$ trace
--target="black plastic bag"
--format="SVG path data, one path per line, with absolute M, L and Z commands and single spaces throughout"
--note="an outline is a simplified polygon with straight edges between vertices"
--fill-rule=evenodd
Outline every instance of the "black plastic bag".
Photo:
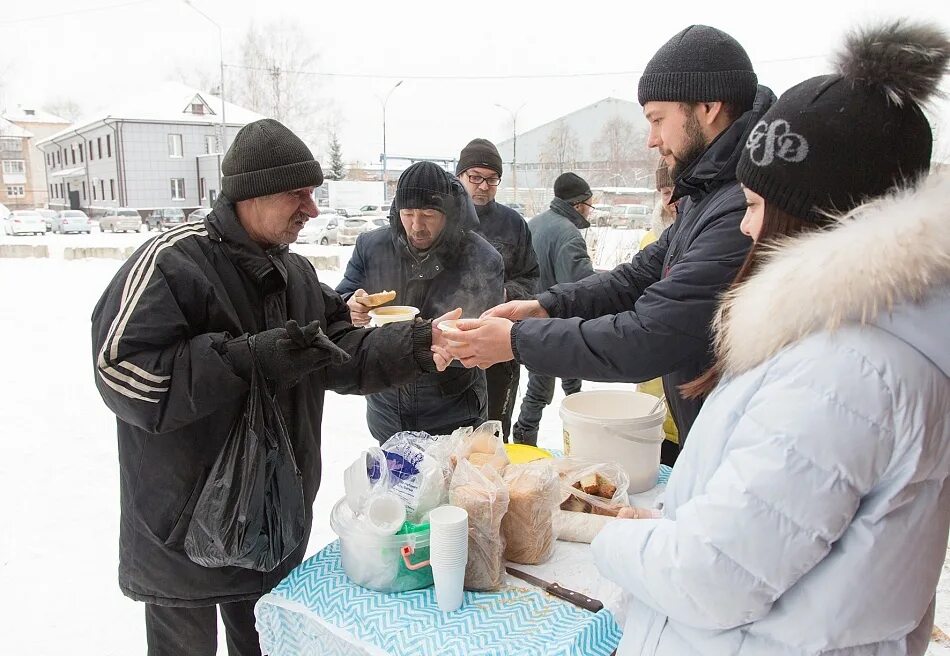
M 297 548 L 305 534 L 306 508 L 301 475 L 296 463 L 285 422 L 276 400 L 270 391 L 256 361 L 244 413 L 235 422 L 201 492 L 185 537 L 184 550 L 193 562 L 206 567 L 232 566 L 266 572 L 271 571 Z

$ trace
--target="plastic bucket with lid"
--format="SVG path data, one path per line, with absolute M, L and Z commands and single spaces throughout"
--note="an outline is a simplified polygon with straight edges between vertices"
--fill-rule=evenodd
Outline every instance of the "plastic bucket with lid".
M 662 442 L 665 436 L 663 426 L 667 410 L 664 403 L 654 413 L 649 413 L 659 398 L 640 392 L 617 390 L 595 390 L 577 393 L 566 397 L 561 404 L 560 414 L 563 424 L 564 449 L 566 454 L 592 460 L 619 464 L 628 474 L 630 481 L 628 493 L 633 494 L 648 490 L 656 486 Z
M 410 565 L 429 561 L 429 532 L 427 523 L 424 529 L 413 532 L 382 536 L 368 529 L 363 519 L 356 517 L 344 497 L 333 506 L 330 518 L 331 527 L 340 538 L 342 567 L 348 578 L 356 584 L 369 589 L 386 593 L 401 592 L 433 586 L 432 568 L 427 564 L 414 569 Z M 401 550 L 408 545 L 410 554 L 404 557 Z
M 419 312 L 419 309 L 411 306 L 386 306 L 373 309 L 368 312 L 372 326 L 380 326 L 385 324 L 403 321 L 412 321 Z

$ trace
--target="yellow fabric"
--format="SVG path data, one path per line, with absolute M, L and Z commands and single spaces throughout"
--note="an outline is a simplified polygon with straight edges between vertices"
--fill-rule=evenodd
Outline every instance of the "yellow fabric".
M 641 239 L 639 245 L 639 249 L 642 250 L 652 243 L 657 241 L 657 237 L 652 229 L 647 231 Z
M 638 390 L 642 392 L 656 396 L 658 398 L 664 394 L 661 378 L 657 378 L 649 381 L 638 384 Z M 678 444 L 678 431 L 669 412 L 668 411 L 663 426 L 667 440 Z

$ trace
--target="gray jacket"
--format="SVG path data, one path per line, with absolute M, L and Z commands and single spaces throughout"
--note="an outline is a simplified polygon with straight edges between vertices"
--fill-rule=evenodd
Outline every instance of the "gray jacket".
M 556 198 L 552 200 L 548 210 L 532 218 L 528 223 L 532 241 L 540 269 L 540 279 L 541 289 L 545 290 L 557 284 L 576 282 L 594 273 L 586 243 L 580 230 L 588 228 L 590 224 L 566 201 Z

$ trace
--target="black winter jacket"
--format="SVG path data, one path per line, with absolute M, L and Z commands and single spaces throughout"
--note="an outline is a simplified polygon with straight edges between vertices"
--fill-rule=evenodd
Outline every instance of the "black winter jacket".
M 586 242 L 580 230 L 588 228 L 590 224 L 576 209 L 564 200 L 555 197 L 552 201 L 548 210 L 532 218 L 528 223 L 533 245 L 540 269 L 540 281 L 541 289 L 547 289 L 557 284 L 576 282 L 594 273 Z
M 476 207 L 479 225 L 476 231 L 486 239 L 502 256 L 504 261 L 505 291 L 507 300 L 533 299 L 539 290 L 539 268 L 531 240 L 531 234 L 525 220 L 518 212 L 504 205 L 492 201 L 485 205 Z
M 201 606 L 256 597 L 268 591 L 301 562 L 307 543 L 306 536 L 292 555 L 269 574 L 235 567 L 206 568 L 193 563 L 183 551 L 183 539 L 208 472 L 245 404 L 249 384 L 233 371 L 225 344 L 230 338 L 283 326 L 289 318 L 303 325 L 319 319 L 327 336 L 353 357 L 345 366 L 317 371 L 293 387 L 278 392 L 303 481 L 310 529 L 310 510 L 321 480 L 321 422 L 325 389 L 346 393 L 368 393 L 410 381 L 425 370 L 432 370 L 430 325 L 397 324 L 377 329 L 355 329 L 349 321 L 349 311 L 339 295 L 320 283 L 311 264 L 282 245 L 265 251 L 250 239 L 223 195 L 203 223 L 182 225 L 148 241 L 123 265 L 98 302 L 91 319 L 95 382 L 105 403 L 117 416 L 121 508 L 119 583 L 123 592 L 133 599 L 162 605 Z
M 663 375 L 664 390 L 683 445 L 703 401 L 683 399 L 677 387 L 697 377 L 711 365 L 711 322 L 721 293 L 731 284 L 752 243 L 739 229 L 745 210 L 745 199 L 735 175 L 736 165 L 751 128 L 776 99 L 770 90 L 760 85 L 754 105 L 711 143 L 705 152 L 676 181 L 673 198 L 682 197 L 676 222 L 662 234 L 659 240 L 638 253 L 632 262 L 573 284 L 555 286 L 538 298 L 552 318 L 521 321 L 512 330 L 512 344 L 516 359 L 530 369 L 547 375 L 613 382 L 643 382 Z
M 471 200 L 456 181 L 458 193 L 458 211 L 448 211 L 446 226 L 439 241 L 423 256 L 413 253 L 408 246 L 405 231 L 395 209 L 391 210 L 390 225 L 359 236 L 344 277 L 335 290 L 347 299 L 359 288 L 374 292 L 390 289 L 397 290 L 396 303 L 416 307 L 424 319 L 434 319 L 460 306 L 465 317 L 477 317 L 485 310 L 503 301 L 504 292 L 503 263 L 501 256 L 489 243 L 473 231 L 478 222 Z M 447 434 L 460 426 L 476 426 L 487 419 L 487 391 L 484 371 L 477 369 L 466 369 L 460 366 L 450 366 L 445 372 L 426 374 L 403 386 L 392 388 L 367 396 L 367 423 L 372 434 L 380 443 L 401 430 L 422 430 L 432 434 Z

